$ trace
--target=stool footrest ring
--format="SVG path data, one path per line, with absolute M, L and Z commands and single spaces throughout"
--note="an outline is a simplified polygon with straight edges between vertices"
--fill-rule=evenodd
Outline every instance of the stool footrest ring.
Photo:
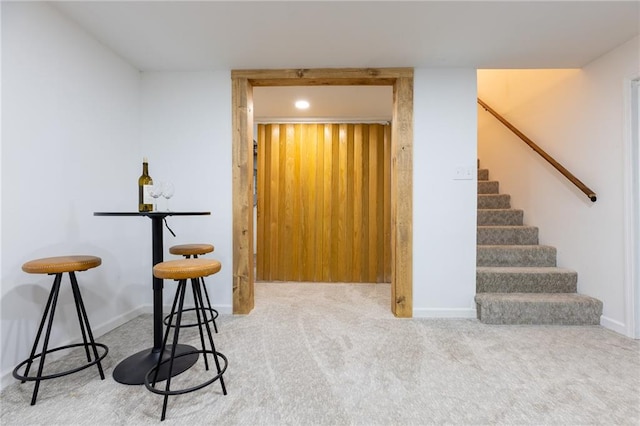
M 145 376 L 144 384 L 147 389 L 153 393 L 167 396 L 168 395 L 179 395 L 195 391 L 203 388 L 213 383 L 221 378 L 227 369 L 228 363 L 226 356 L 219 352 L 210 350 L 195 350 L 176 355 L 174 359 L 184 356 L 195 354 L 202 354 L 205 356 L 208 354 L 214 355 L 223 361 L 219 372 L 211 379 L 199 385 L 188 388 L 177 390 L 161 390 L 154 387 L 151 383 L 151 376 L 155 373 L 157 366 L 150 369 Z M 168 359 L 163 361 L 159 364 L 162 365 L 172 360 Z
M 208 323 L 215 323 L 215 321 L 218 317 L 218 311 L 212 308 L 204 308 L 205 311 L 209 312 L 212 316 L 211 318 L 207 318 L 206 321 Z M 193 323 L 185 324 L 181 324 L 180 327 L 183 328 L 190 327 L 194 327 L 200 325 L 197 321 Z M 165 326 L 169 326 L 169 321 L 172 316 L 171 314 L 165 316 L 164 321 Z M 183 313 L 191 311 L 202 311 L 202 309 L 192 308 L 183 309 Z M 170 327 L 175 328 L 176 326 L 174 321 L 172 321 Z M 175 316 L 175 312 L 173 315 Z M 201 323 L 204 324 L 204 322 Z
M 74 373 L 90 367 L 97 364 L 105 358 L 108 353 L 108 347 L 101 343 L 86 343 L 88 344 L 81 343 L 73 344 L 50 349 L 44 352 L 45 355 L 58 351 L 71 348 L 82 347 L 88 349 L 97 349 L 98 347 L 104 349 L 104 353 L 98 358 L 78 367 L 53 374 L 38 376 L 25 376 L 19 373 L 18 372 L 20 368 L 29 363 L 33 363 L 36 359 L 41 357 L 43 354 L 42 352 L 33 356 L 32 358 L 29 358 L 17 365 L 13 371 L 13 377 L 22 381 L 34 381 L 51 379 L 60 377 Z

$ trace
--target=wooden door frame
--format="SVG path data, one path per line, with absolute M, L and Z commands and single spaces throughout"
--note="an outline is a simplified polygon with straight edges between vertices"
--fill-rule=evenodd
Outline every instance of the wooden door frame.
M 393 86 L 393 105 L 391 145 L 391 312 L 398 317 L 411 318 L 413 309 L 412 265 L 413 161 L 413 68 L 402 68 L 350 69 L 295 69 L 273 70 L 232 70 L 232 152 L 233 170 L 232 174 L 233 196 L 233 314 L 248 314 L 254 307 L 254 276 L 253 178 L 253 87 L 305 86 L 384 85 Z

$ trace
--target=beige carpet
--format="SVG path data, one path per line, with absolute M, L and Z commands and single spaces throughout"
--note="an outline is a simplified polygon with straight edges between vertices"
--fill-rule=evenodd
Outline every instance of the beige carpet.
M 640 424 L 640 343 L 596 326 L 489 326 L 473 320 L 396 319 L 390 314 L 390 285 L 352 285 L 264 283 L 256 285 L 256 308 L 249 316 L 220 316 L 216 346 L 230 361 L 225 377 L 228 395 L 223 396 L 218 383 L 194 393 L 170 398 L 165 424 L 258 425 L 318 425 L 497 424 L 631 424 Z M 130 425 L 159 423 L 162 398 L 147 391 L 143 386 L 118 385 L 110 376 L 117 361 L 151 345 L 151 317 L 146 314 L 97 339 L 111 348 L 105 364 L 107 379 L 101 382 L 94 368 L 42 384 L 37 405 L 29 406 L 32 384 L 11 385 L 1 393 L 1 425 Z M 203 379 L 205 375 L 201 362 L 179 377 L 181 383 Z M 197 345 L 198 337 L 190 331 L 183 342 Z

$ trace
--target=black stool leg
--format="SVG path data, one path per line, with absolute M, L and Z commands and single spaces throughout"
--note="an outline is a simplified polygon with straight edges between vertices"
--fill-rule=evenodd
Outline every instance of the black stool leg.
M 84 345 L 85 352 L 88 362 L 91 361 L 85 329 L 81 314 L 78 300 L 79 296 L 79 291 L 80 290 L 76 291 L 76 286 L 74 286 L 75 276 L 74 272 L 69 272 L 71 283 L 72 292 L 74 299 L 76 310 L 77 315 L 80 327 L 82 337 Z
M 213 339 L 211 329 L 208 322 L 205 321 L 204 324 L 207 330 L 207 333 L 213 356 L 216 366 L 218 374 L 221 373 L 221 369 Z M 198 286 L 196 290 L 197 295 L 194 293 L 194 299 L 199 299 L 201 308 L 204 312 L 204 306 L 202 303 L 202 294 Z M 226 389 L 222 375 L 220 375 L 219 379 L 223 393 L 223 395 L 227 395 Z M 203 351 L 207 350 L 206 349 L 203 343 Z M 204 355 L 206 360 L 206 353 L 203 353 Z M 202 325 L 200 323 L 200 328 Z
M 207 306 L 211 315 L 214 328 L 216 335 L 218 331 L 215 319 L 216 315 L 215 316 L 214 311 L 217 313 L 212 307 L 207 290 L 205 282 L 204 277 L 200 277 L 199 280 L 201 283 L 203 288 L 207 303 L 206 307 Z M 206 316 L 204 313 L 204 308 L 203 310 L 203 315 L 205 315 L 205 321 L 207 320 Z M 198 255 L 194 255 L 193 258 L 198 258 Z M 186 258 L 190 258 L 189 254 L 188 256 L 187 254 Z
M 172 373 L 176 349 L 179 339 L 179 333 L 186 290 L 186 280 L 180 280 L 178 286 L 176 297 L 177 298 L 179 293 L 179 303 L 177 313 L 175 310 L 175 299 L 174 301 L 174 305 L 172 309 L 171 316 L 175 313 L 176 315 L 176 325 L 174 328 L 174 336 L 172 344 L 171 354 L 169 364 L 169 372 L 166 381 L 165 392 L 161 417 L 161 422 L 165 419 L 170 387 Z M 161 353 L 163 353 L 166 346 L 166 339 L 167 341 L 169 327 L 167 327 L 167 331 L 165 335 L 165 341 L 163 345 Z M 156 371 L 156 379 L 157 377 L 157 371 L 160 367 L 161 358 L 160 356 Z M 154 379 L 154 385 L 155 383 L 155 377 Z
M 88 346 L 91 345 L 96 361 L 99 357 L 97 349 L 86 311 L 80 291 L 74 271 L 69 272 L 77 313 L 86 353 L 87 357 L 87 361 L 91 362 Z M 100 361 L 98 361 L 97 365 L 101 379 L 104 380 L 105 378 L 102 366 Z M 89 338 L 89 344 L 85 334 L 85 324 L 86 326 L 86 332 Z
M 37 376 L 38 378 L 35 382 L 34 390 L 32 396 L 31 405 L 35 405 L 40 383 L 39 377 L 41 377 L 45 361 L 46 352 L 47 350 L 53 321 L 59 292 L 62 275 L 60 272 L 54 280 L 52 291 L 53 299 L 50 298 L 51 304 L 49 314 L 49 319 L 45 335 Z M 33 348 L 31 357 L 33 357 L 40 337 L 45 318 L 44 316 Z M 45 308 L 45 315 L 47 312 Z
M 206 315 L 201 303 L 198 299 L 197 295 L 199 283 L 199 279 L 193 278 L 192 277 L 191 281 L 193 297 L 194 297 L 194 303 L 197 320 L 198 327 L 201 343 L 203 350 L 205 349 L 204 337 L 202 328 L 201 313 L 200 311 L 202 310 L 202 315 L 205 321 L 207 320 Z M 208 372 L 209 368 L 208 361 L 206 354 L 207 353 L 203 353 L 204 358 L 205 368 Z
M 45 307 L 37 333 L 35 339 L 34 344 L 31 351 L 25 371 L 24 376 L 28 376 L 29 371 L 38 345 L 45 322 L 48 316 L 48 313 L 51 306 L 54 295 L 55 294 L 57 298 L 57 293 L 55 289 L 60 287 L 59 286 L 62 274 L 56 274 L 52 288 L 49 295 L 47 303 Z M 25 383 L 27 380 L 21 380 L 21 383 Z
M 176 311 L 176 307 L 179 297 L 179 283 L 178 288 L 174 296 L 174 299 L 172 304 L 171 313 L 168 318 L 168 323 L 166 328 L 161 346 L 160 353 L 157 364 L 155 369 L 155 373 L 152 382 L 152 387 L 156 386 L 158 374 L 163 360 L 162 354 L 163 356 L 168 340 L 168 336 L 171 328 L 174 315 L 173 315 Z
M 215 333 L 218 333 L 218 331 L 216 323 L 215 318 L 209 297 L 204 279 L 204 277 L 201 278 L 201 279 L 203 291 L 206 298 L 208 308 L 212 310 L 209 312 L 211 313 L 213 325 L 214 327 Z

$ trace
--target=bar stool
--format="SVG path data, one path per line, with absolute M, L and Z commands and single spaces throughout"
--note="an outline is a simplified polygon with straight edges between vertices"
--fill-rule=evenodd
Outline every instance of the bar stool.
M 93 365 L 97 365 L 101 380 L 105 378 L 102 366 L 100 361 L 108 354 L 108 346 L 95 342 L 75 274 L 101 265 L 101 258 L 93 256 L 81 255 L 42 258 L 30 261 L 22 265 L 22 270 L 27 273 L 55 275 L 52 287 L 29 358 L 20 363 L 13 371 L 13 376 L 22 382 L 29 381 L 36 381 L 32 396 L 31 405 L 35 405 L 40 383 L 43 380 L 51 379 L 71 374 L 80 371 Z M 77 314 L 83 341 L 83 343 L 73 344 L 52 348 L 48 348 L 49 341 L 62 279 L 64 272 L 69 274 Z M 58 351 L 83 346 L 87 359 L 87 363 L 77 367 L 53 374 L 43 375 L 43 370 L 46 355 Z M 29 371 L 34 361 L 40 359 L 38 370 L 36 376 L 29 376 Z M 47 326 L 41 352 L 36 354 L 41 337 L 45 322 L 47 322 Z M 104 350 L 103 355 L 98 355 L 98 346 Z M 20 375 L 19 370 L 26 365 L 24 373 Z M 94 359 L 91 358 L 90 348 Z
M 221 270 L 221 263 L 214 260 L 200 259 L 183 259 L 166 261 L 156 264 L 153 268 L 154 277 L 165 279 L 171 279 L 177 281 L 178 285 L 169 317 L 169 326 L 166 328 L 160 353 L 164 353 L 167 346 L 169 333 L 174 317 L 176 318 L 173 340 L 171 344 L 171 355 L 166 359 L 159 358 L 157 365 L 149 370 L 145 376 L 145 387 L 150 391 L 164 396 L 161 421 L 165 419 L 168 399 L 169 395 L 180 395 L 202 389 L 219 379 L 224 396 L 227 392 L 224 383 L 223 376 L 228 364 L 226 356 L 216 351 L 210 326 L 208 321 L 201 321 L 200 314 L 204 315 L 206 310 L 203 301 L 202 292 L 200 288 L 200 278 L 214 274 Z M 193 354 L 203 354 L 205 369 L 209 371 L 208 354 L 212 355 L 216 366 L 217 373 L 213 378 L 193 387 L 177 390 L 171 390 L 170 386 L 173 373 L 173 365 L 176 358 Z M 187 280 L 191 280 L 197 321 L 202 349 L 176 355 L 176 348 L 179 342 L 179 333 L 181 326 Z M 168 376 L 164 390 L 156 388 L 158 372 L 161 366 L 169 362 Z M 205 327 L 210 350 L 206 348 L 203 327 Z
M 203 255 L 214 251 L 214 246 L 210 244 L 199 244 L 187 244 L 175 245 L 169 248 L 169 253 L 176 255 L 182 255 L 187 259 L 192 257 L 197 259 L 199 255 Z M 202 287 L 206 302 L 205 311 L 211 315 L 210 319 L 204 316 L 204 320 L 213 323 L 215 333 L 218 333 L 217 325 L 215 320 L 218 318 L 218 311 L 212 308 L 204 279 L 202 276 L 201 279 Z M 193 327 L 199 325 L 196 323 L 182 324 L 181 327 Z M 164 319 L 164 324 L 168 326 L 170 318 L 168 314 Z M 184 309 L 183 312 L 194 311 L 195 308 Z

